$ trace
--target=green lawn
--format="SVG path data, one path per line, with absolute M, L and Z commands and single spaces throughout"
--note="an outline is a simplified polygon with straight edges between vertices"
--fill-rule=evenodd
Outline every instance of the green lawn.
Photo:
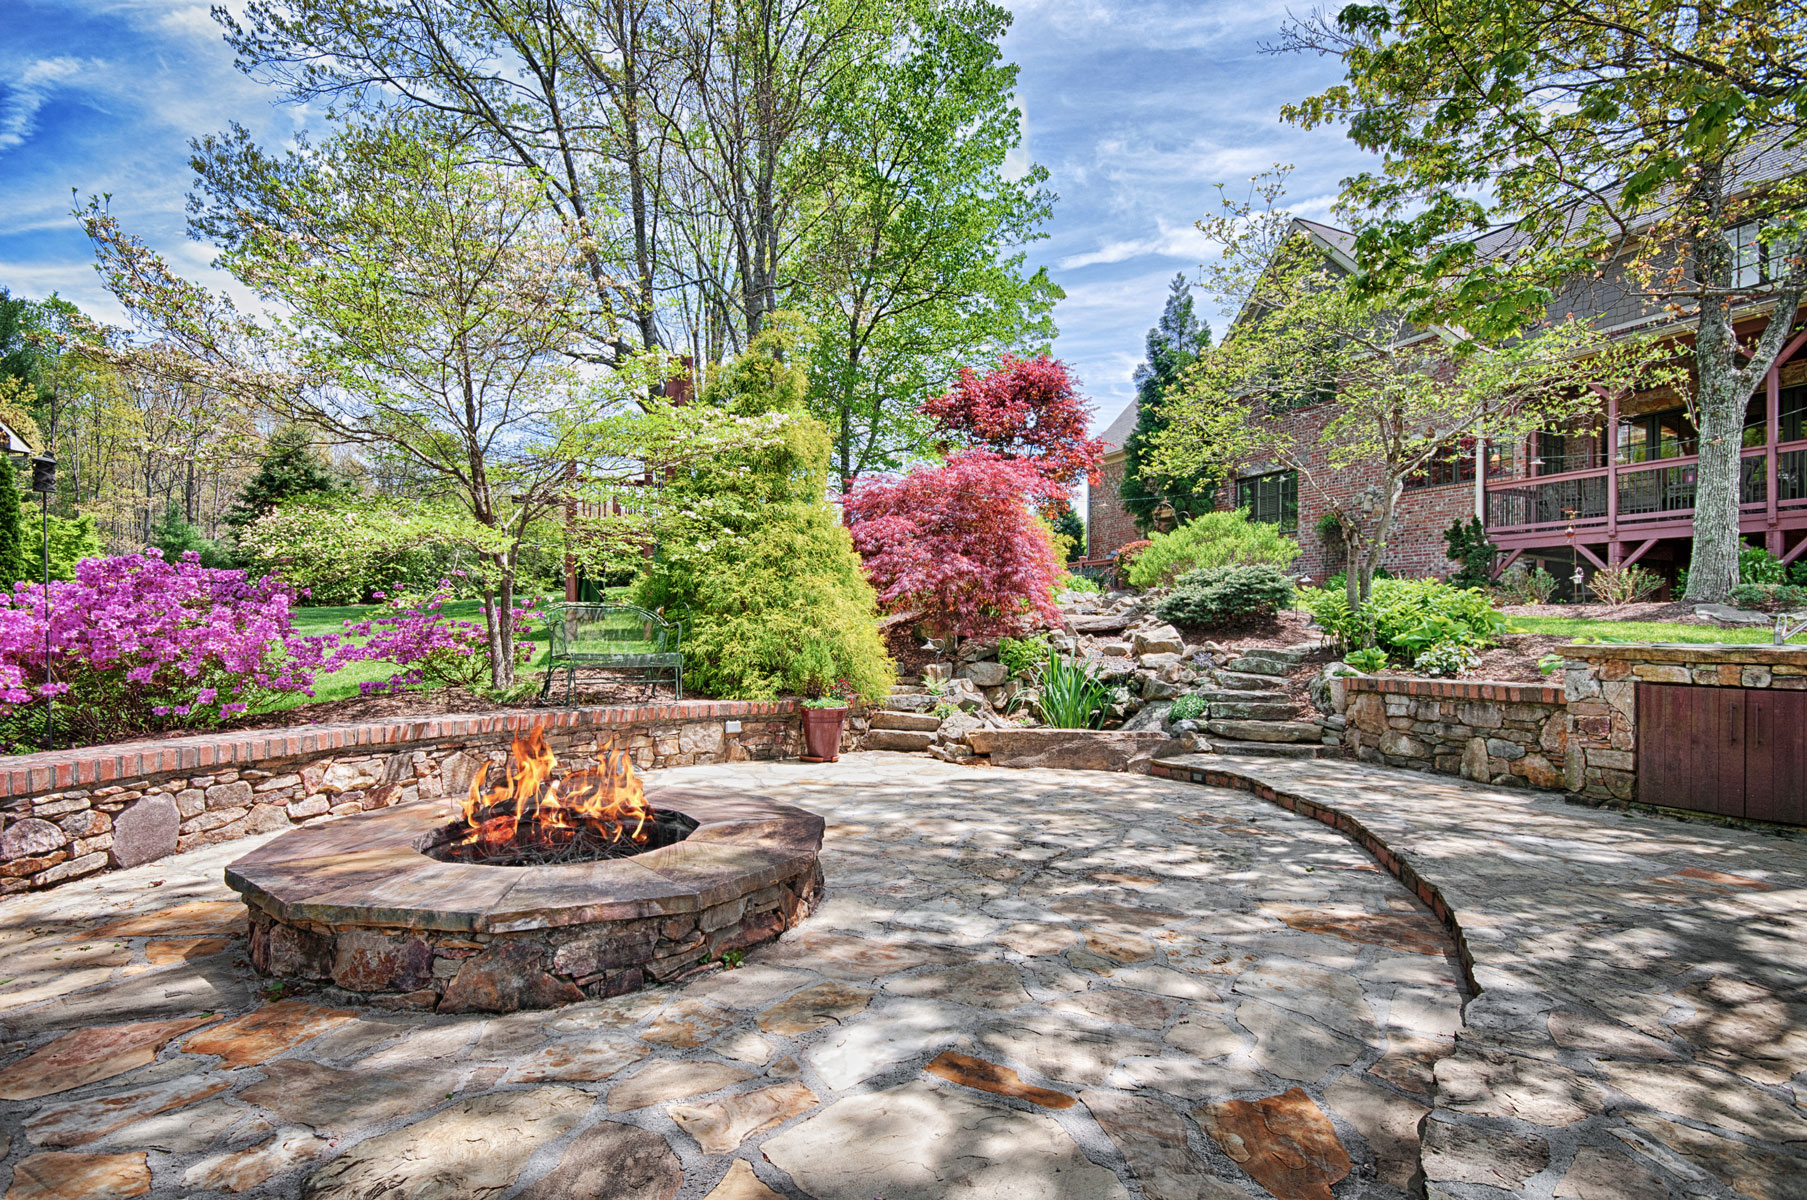
M 1591 618 L 1513 616 L 1509 618 L 1508 632 L 1565 637 L 1591 637 L 1616 641 L 1703 644 L 1769 644 L 1772 640 L 1772 630 L 1763 627 L 1733 628 L 1663 622 L 1622 622 Z M 1807 635 L 1798 635 L 1790 641 L 1797 643 L 1807 641 Z
M 358 696 L 360 683 L 389 679 L 398 668 L 386 663 L 357 662 L 331 674 L 316 677 L 313 697 L 297 694 L 283 697 L 271 707 L 284 709 L 310 703 L 341 700 Z M 361 619 L 381 607 L 376 605 L 305 607 L 294 609 L 292 621 L 295 632 L 304 635 L 342 634 L 344 621 Z M 449 601 L 441 610 L 448 619 L 467 620 L 482 624 L 481 602 L 476 599 Z M 536 643 L 534 659 L 523 671 L 543 670 L 549 636 L 543 624 L 536 621 L 530 640 Z M 545 603 L 555 602 L 563 597 L 546 597 Z

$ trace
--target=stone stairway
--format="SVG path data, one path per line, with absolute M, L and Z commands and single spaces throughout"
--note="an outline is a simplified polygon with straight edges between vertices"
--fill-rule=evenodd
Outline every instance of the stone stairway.
M 1209 708 L 1202 724 L 1214 752 L 1257 757 L 1312 759 L 1334 755 L 1334 748 L 1323 744 L 1323 731 L 1316 722 L 1297 719 L 1297 707 L 1278 684 L 1302 662 L 1310 647 L 1251 649 L 1209 674 L 1218 689 L 1204 694 Z
M 861 749 L 912 752 L 926 751 L 934 742 L 942 720 L 932 712 L 941 701 L 921 684 L 919 677 L 907 677 L 894 687 L 885 707 L 869 713 L 869 730 L 859 744 Z

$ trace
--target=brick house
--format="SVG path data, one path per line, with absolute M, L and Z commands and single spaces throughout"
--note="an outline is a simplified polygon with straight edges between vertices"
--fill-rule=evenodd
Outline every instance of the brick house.
M 1133 398 L 1099 436 L 1106 446 L 1099 484 L 1087 489 L 1086 554 L 1089 559 L 1107 557 L 1121 546 L 1140 537 L 1133 518 L 1123 503 L 1120 493 L 1126 469 L 1126 442 L 1135 429 L 1138 418 L 1138 403 Z
M 1446 575 L 1457 567 L 1448 559 L 1443 535 L 1453 522 L 1479 516 L 1502 552 L 1498 570 L 1520 560 L 1542 566 L 1565 583 L 1578 567 L 1586 574 L 1611 565 L 1639 563 L 1672 581 L 1689 560 L 1696 466 L 1696 431 L 1680 395 L 1663 390 L 1603 399 L 1596 411 L 1564 428 L 1536 433 L 1517 446 L 1467 440 L 1403 492 L 1383 566 L 1405 576 Z M 1787 562 L 1807 553 L 1807 328 L 1798 328 L 1746 409 L 1740 528 L 1747 542 L 1765 546 Z M 1318 523 L 1333 502 L 1348 499 L 1375 480 L 1363 471 L 1345 471 L 1331 479 L 1327 497 L 1299 487 L 1296 473 L 1250 462 L 1219 492 L 1218 507 L 1247 506 L 1256 519 L 1276 522 L 1299 537 L 1298 572 L 1319 579 L 1345 566 L 1339 538 L 1319 531 Z M 1678 347 L 1688 345 L 1691 332 L 1628 287 L 1625 259 L 1560 291 L 1549 306 L 1551 319 L 1593 317 L 1606 332 L 1673 334 Z M 1109 540 L 1130 521 L 1113 491 L 1123 472 L 1120 440 L 1115 452 L 1116 472 L 1091 498 L 1091 520 L 1110 536 L 1093 539 L 1091 554 L 1107 554 L 1122 542 Z M 1770 265 L 1752 222 L 1730 231 L 1742 285 L 1765 281 Z M 1301 219 L 1294 224 L 1339 266 L 1353 270 L 1348 232 Z M 1289 418 L 1306 443 L 1321 445 L 1313 433 L 1328 422 L 1333 397 L 1294 409 Z M 1106 433 L 1134 430 L 1134 402 Z M 1736 324 L 1741 337 L 1761 324 L 1761 311 Z

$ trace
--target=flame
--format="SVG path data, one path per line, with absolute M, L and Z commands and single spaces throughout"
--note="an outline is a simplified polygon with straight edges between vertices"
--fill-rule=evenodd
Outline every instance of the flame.
M 644 799 L 644 789 L 625 750 L 608 750 L 593 768 L 574 772 L 562 779 L 552 778 L 558 762 L 537 725 L 524 738 L 516 737 L 501 782 L 485 791 L 490 771 L 488 765 L 474 778 L 462 805 L 467 832 L 460 844 L 480 843 L 488 849 L 516 843 L 557 846 L 584 834 L 608 841 L 647 842 L 646 824 L 652 817 Z

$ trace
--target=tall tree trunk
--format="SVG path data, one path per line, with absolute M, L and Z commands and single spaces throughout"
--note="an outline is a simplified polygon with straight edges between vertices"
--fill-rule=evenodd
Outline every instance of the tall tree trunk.
M 1724 186 L 1721 170 L 1717 166 L 1705 168 L 1690 200 L 1704 216 L 1691 238 L 1694 278 L 1705 288 L 1721 289 L 1718 294 L 1702 294 L 1696 332 L 1698 460 L 1693 522 L 1693 544 L 1685 602 L 1721 603 L 1739 582 L 1739 492 L 1742 430 L 1748 390 L 1737 360 L 1737 344 L 1732 317 L 1732 299 L 1725 291 L 1733 281 L 1732 253 L 1725 239 Z

